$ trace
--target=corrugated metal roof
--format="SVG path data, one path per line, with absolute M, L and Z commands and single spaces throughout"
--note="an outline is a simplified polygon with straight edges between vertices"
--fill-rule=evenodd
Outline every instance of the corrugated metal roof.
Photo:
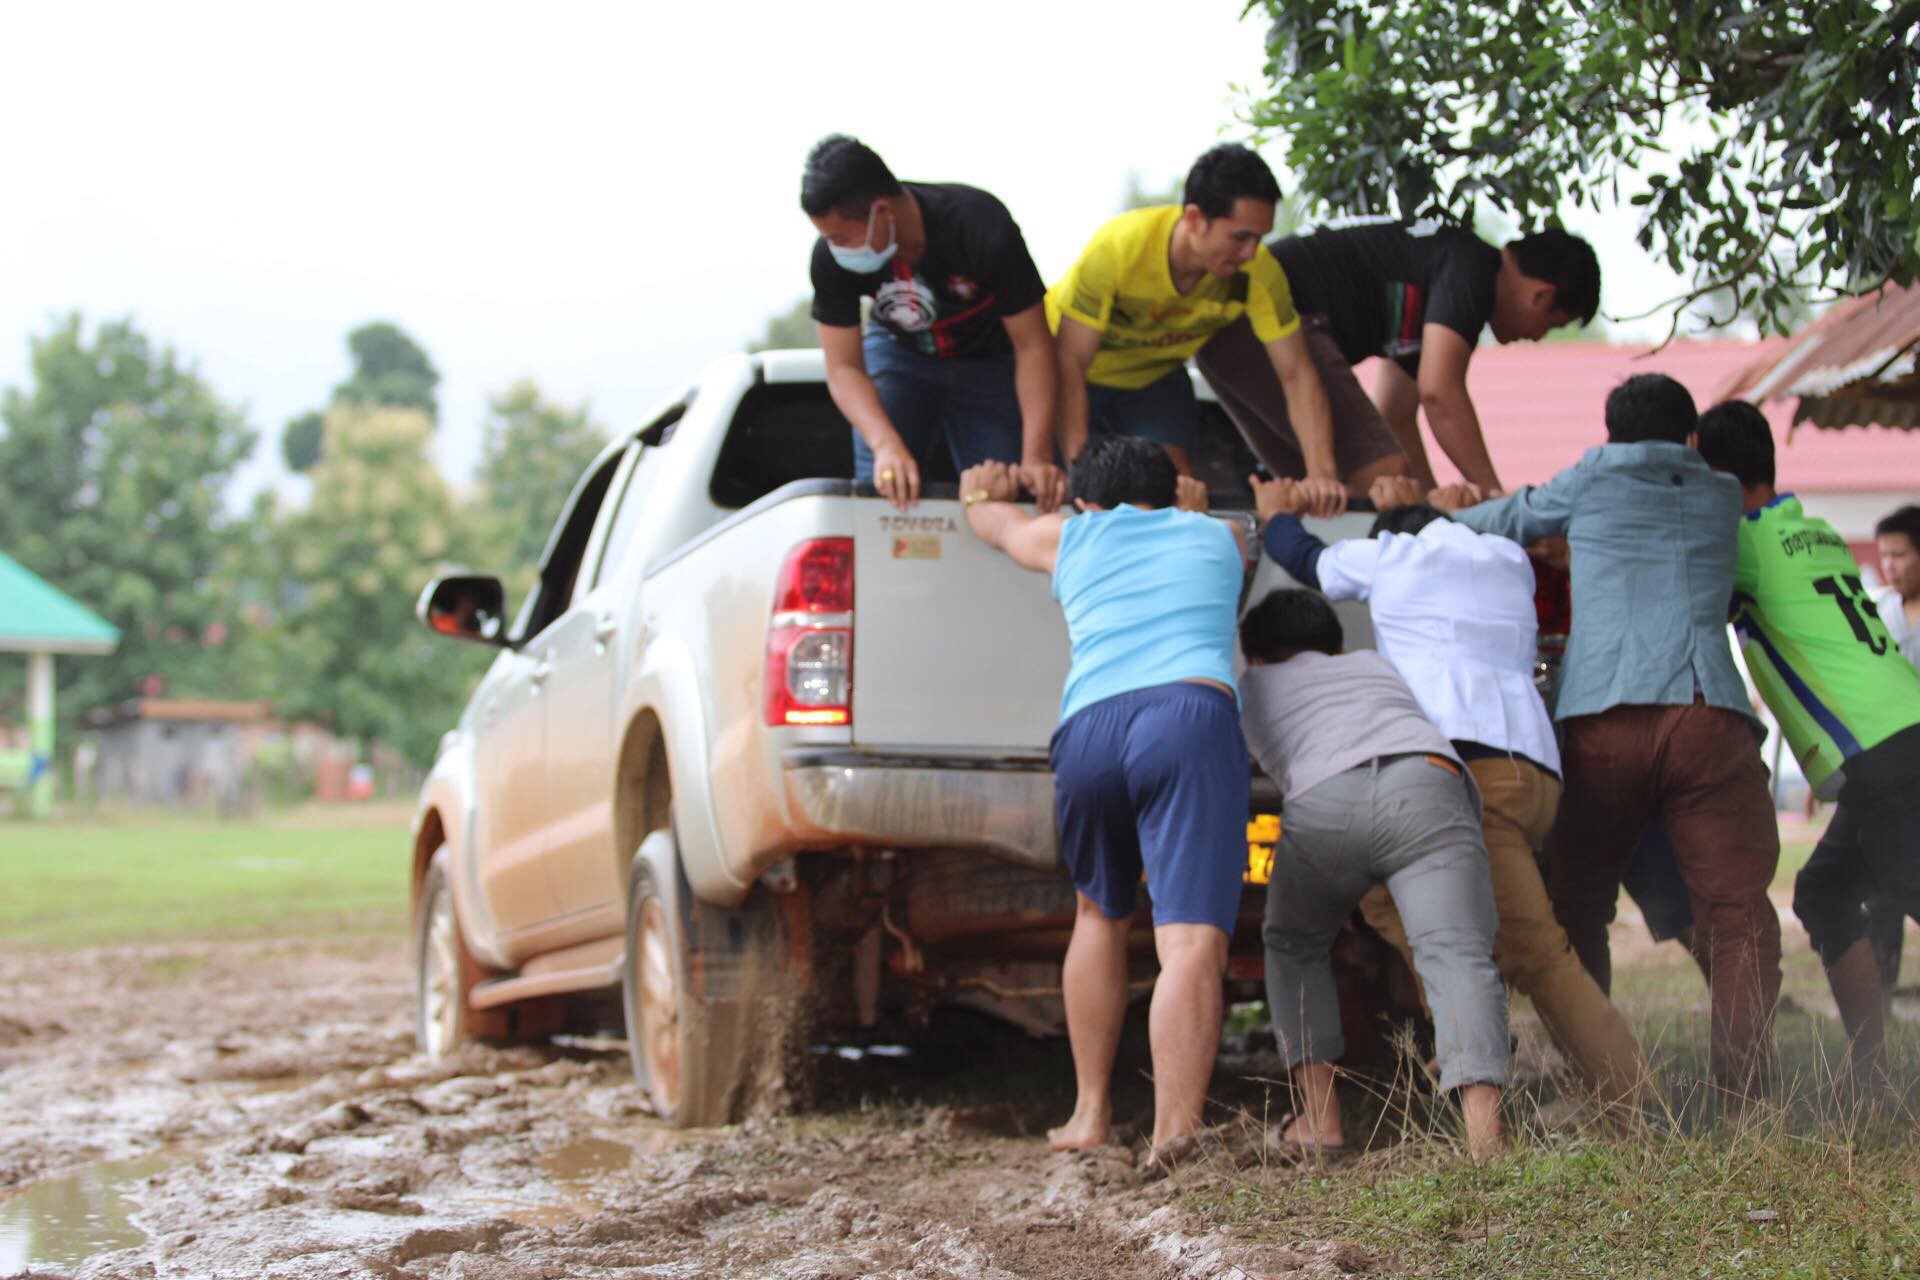
M 1896 426 L 1913 426 L 1914 414 L 1896 408 L 1908 398 L 1902 394 L 1885 395 L 1882 384 L 1896 384 L 1915 373 L 1914 345 L 1920 342 L 1920 290 L 1891 286 L 1841 303 L 1797 335 L 1772 345 L 1721 389 L 1720 398 L 1738 397 L 1755 401 L 1801 399 L 1794 419 L 1815 421 L 1819 426 L 1877 423 Z M 1870 405 L 1891 401 L 1896 411 L 1876 417 Z M 1824 400 L 1846 400 L 1848 404 L 1815 405 Z
M 5 554 L 0 552 L 0 651 L 66 654 L 101 654 L 113 652 L 120 640 L 119 631 Z

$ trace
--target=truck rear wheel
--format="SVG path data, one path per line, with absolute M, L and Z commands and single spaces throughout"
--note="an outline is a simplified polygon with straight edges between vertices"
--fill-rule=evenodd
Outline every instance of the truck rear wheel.
M 630 881 L 622 978 L 623 1009 L 634 1076 L 646 1088 L 659 1118 L 678 1128 L 728 1124 L 757 1103 L 774 1109 L 786 1102 L 795 1011 L 781 976 L 782 932 L 765 890 L 758 887 L 740 909 L 715 908 L 693 899 L 679 870 L 673 834 L 666 829 L 649 834 L 635 857 Z

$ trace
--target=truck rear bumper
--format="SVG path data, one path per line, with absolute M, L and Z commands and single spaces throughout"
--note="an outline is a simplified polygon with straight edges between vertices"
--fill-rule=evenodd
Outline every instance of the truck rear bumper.
M 806 844 L 849 843 L 905 848 L 932 847 L 973 849 L 1022 865 L 1050 869 L 1061 868 L 1054 827 L 1053 777 L 1042 759 L 997 760 L 876 755 L 845 749 L 796 748 L 784 753 L 783 762 L 790 819 Z

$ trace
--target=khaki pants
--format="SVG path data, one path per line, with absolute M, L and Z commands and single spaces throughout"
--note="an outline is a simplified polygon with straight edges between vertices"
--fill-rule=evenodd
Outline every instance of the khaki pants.
M 1588 1086 L 1604 1101 L 1615 1102 L 1636 1098 L 1648 1079 L 1648 1064 L 1634 1035 L 1577 956 L 1555 916 L 1536 859 L 1554 819 L 1560 791 L 1559 782 L 1543 770 L 1520 759 L 1490 758 L 1468 762 L 1483 798 L 1482 830 L 1488 851 L 1498 925 L 1493 957 L 1503 980 L 1530 999 L 1550 1036 Z M 1367 922 L 1406 956 L 1408 949 L 1405 931 L 1389 892 L 1382 885 L 1368 894 L 1360 905 Z

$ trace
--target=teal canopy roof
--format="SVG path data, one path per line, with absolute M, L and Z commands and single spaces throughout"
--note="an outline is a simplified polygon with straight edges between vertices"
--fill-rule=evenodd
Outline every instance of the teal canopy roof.
M 0 552 L 0 651 L 70 654 L 106 654 L 118 647 L 120 631 L 6 555 Z

